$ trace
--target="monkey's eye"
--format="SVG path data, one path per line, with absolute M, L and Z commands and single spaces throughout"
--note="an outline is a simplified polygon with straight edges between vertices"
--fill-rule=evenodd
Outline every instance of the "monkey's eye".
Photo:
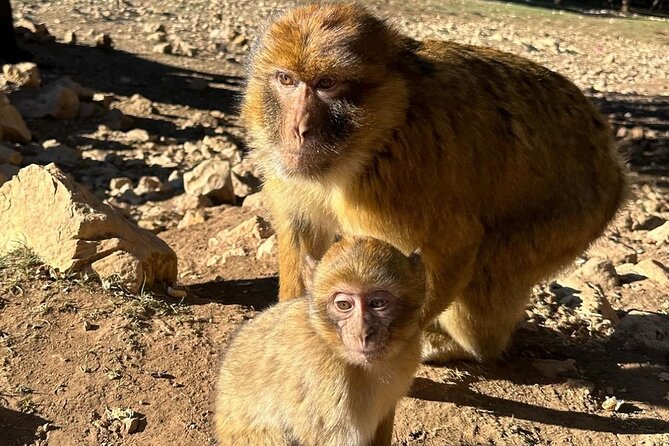
M 370 300 L 369 305 L 371 308 L 375 309 L 379 309 L 383 308 L 387 305 L 388 301 L 387 299 L 381 298 L 374 298 Z
M 350 311 L 353 307 L 353 305 L 348 296 L 342 293 L 339 293 L 335 298 L 334 303 L 337 309 L 345 312 Z
M 283 72 L 281 72 L 277 74 L 277 79 L 281 85 L 287 86 L 291 86 L 295 83 L 293 78 L 288 74 Z
M 318 81 L 316 85 L 316 89 L 322 90 L 326 90 L 332 88 L 335 84 L 335 80 L 331 77 L 323 77 Z

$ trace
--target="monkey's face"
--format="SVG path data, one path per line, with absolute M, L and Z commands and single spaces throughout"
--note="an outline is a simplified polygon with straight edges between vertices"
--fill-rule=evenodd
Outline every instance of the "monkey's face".
M 318 333 L 325 339 L 327 345 L 333 347 L 346 361 L 359 366 L 371 366 L 378 362 L 393 358 L 405 348 L 408 342 L 417 341 L 419 331 L 419 313 L 425 297 L 425 279 L 423 266 L 418 255 L 414 254 L 408 257 L 389 244 L 373 238 L 346 236 L 329 248 L 319 263 L 308 261 L 305 273 L 305 280 L 311 301 L 311 320 Z
M 287 174 L 311 176 L 328 169 L 337 157 L 341 156 L 346 150 L 345 143 L 359 126 L 357 119 L 359 111 L 352 100 L 352 87 L 351 83 L 326 72 L 316 77 L 308 77 L 286 69 L 277 69 L 268 80 L 266 104 L 271 114 L 275 114 L 279 117 L 268 124 L 268 129 L 277 143 L 272 152 L 276 162 Z
M 351 363 L 358 365 L 366 365 L 385 358 L 391 354 L 391 349 L 398 340 L 393 340 L 392 331 L 399 328 L 393 326 L 407 309 L 403 302 L 387 290 L 378 289 L 369 291 L 344 290 L 333 294 L 327 306 L 328 316 L 336 327 L 347 357 Z
M 313 5 L 292 10 L 271 24 L 255 50 L 242 108 L 242 117 L 251 134 L 256 156 L 266 173 L 282 176 L 318 177 L 338 170 L 349 171 L 369 157 L 370 147 L 382 145 L 378 139 L 397 123 L 406 107 L 407 95 L 404 82 L 391 66 L 393 55 L 399 51 L 398 39 L 393 30 L 358 6 L 351 4 L 335 5 Z

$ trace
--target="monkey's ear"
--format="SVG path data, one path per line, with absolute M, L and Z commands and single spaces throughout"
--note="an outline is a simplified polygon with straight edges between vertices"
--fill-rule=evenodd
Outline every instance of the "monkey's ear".
M 417 248 L 415 251 L 410 254 L 408 258 L 412 266 L 416 267 L 418 266 L 422 267 L 423 266 L 422 257 L 422 252 L 421 248 Z
M 313 277 L 315 272 L 316 267 L 318 263 L 314 258 L 307 254 L 305 256 L 302 268 L 302 278 L 306 289 L 311 291 L 313 281 Z

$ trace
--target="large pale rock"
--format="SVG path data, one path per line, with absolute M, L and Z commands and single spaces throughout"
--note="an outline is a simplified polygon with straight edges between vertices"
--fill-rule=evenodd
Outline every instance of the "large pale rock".
M 129 222 L 109 206 L 101 202 L 84 188 L 73 181 L 54 165 L 45 166 L 31 165 L 21 170 L 17 178 L 4 184 L 0 189 L 0 253 L 6 253 L 23 244 L 32 250 L 50 266 L 64 272 L 82 271 L 95 273 L 104 278 L 116 275 L 131 292 L 138 292 L 144 286 L 149 287 L 158 282 L 174 283 L 177 276 L 177 259 L 175 253 L 159 238 Z
M 80 103 L 78 93 L 68 86 L 58 83 L 37 90 L 33 89 L 29 90 L 21 90 L 12 94 L 12 101 L 21 114 L 27 118 L 43 118 L 49 116 L 58 119 L 73 119 L 78 117 Z
M 0 92 L 0 128 L 3 140 L 11 141 L 21 143 L 27 143 L 31 141 L 32 137 L 31 133 L 21 115 L 14 106 L 10 104 L 9 100 L 6 95 Z
M 210 159 L 212 160 L 206 160 L 197 165 L 193 170 L 184 174 L 184 187 L 187 194 L 194 195 L 203 195 L 209 197 L 214 203 L 234 203 L 235 199 L 234 190 L 231 175 L 230 161 L 224 160 Z

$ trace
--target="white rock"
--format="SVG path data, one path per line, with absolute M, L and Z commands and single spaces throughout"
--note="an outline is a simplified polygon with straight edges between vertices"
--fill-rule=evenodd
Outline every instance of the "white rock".
M 213 203 L 222 203 L 224 202 L 235 203 L 235 198 L 231 175 L 230 163 L 226 160 L 218 160 L 212 159 L 203 161 L 192 170 L 183 174 L 184 187 L 187 194 L 194 195 L 204 195 L 212 199 Z
M 653 259 L 646 259 L 635 265 L 635 271 L 661 286 L 669 289 L 669 274 L 663 264 L 657 260 Z
M 276 235 L 272 235 L 261 243 L 258 248 L 257 254 L 256 255 L 256 259 L 260 259 L 266 256 L 271 256 L 275 249 L 276 243 Z
M 13 65 L 9 64 L 3 65 L 3 73 L 6 79 L 12 83 L 20 87 L 38 88 L 41 84 L 41 78 L 39 70 L 36 64 L 31 62 L 23 62 Z
M 647 237 L 654 241 L 658 244 L 669 243 L 669 221 L 664 223 L 660 226 L 648 232 Z
M 158 282 L 174 283 L 177 276 L 177 261 L 175 253 L 161 240 L 154 235 L 137 227 L 72 180 L 54 165 L 44 167 L 32 165 L 21 170 L 16 178 L 4 184 L 0 189 L 0 244 L 0 252 L 6 253 L 20 246 L 26 246 L 53 268 L 63 272 L 84 271 L 93 272 L 104 278 L 117 275 L 126 288 L 135 293 Z

